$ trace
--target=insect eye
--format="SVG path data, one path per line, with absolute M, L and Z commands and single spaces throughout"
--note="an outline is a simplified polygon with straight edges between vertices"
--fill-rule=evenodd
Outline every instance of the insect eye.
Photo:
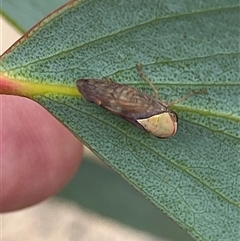
M 178 117 L 176 113 L 172 111 L 169 112 L 169 113 L 171 117 L 174 122 L 178 122 Z

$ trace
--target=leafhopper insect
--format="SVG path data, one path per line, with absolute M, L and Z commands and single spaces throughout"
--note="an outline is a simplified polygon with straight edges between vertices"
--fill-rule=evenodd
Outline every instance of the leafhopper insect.
M 140 73 L 140 76 L 148 82 L 152 87 L 156 95 L 151 96 L 127 85 L 116 83 L 108 79 L 103 80 L 97 79 L 81 79 L 77 80 L 76 84 L 79 91 L 83 96 L 87 100 L 103 107 L 104 108 L 121 117 L 138 127 L 145 129 L 146 131 L 159 138 L 167 138 L 173 136 L 177 132 L 178 126 L 178 118 L 177 114 L 169 109 L 167 104 L 157 98 L 158 92 L 152 83 L 142 71 L 140 63 L 137 67 Z M 172 105 L 184 100 L 197 92 L 192 91 L 187 95 L 178 100 L 170 103 Z

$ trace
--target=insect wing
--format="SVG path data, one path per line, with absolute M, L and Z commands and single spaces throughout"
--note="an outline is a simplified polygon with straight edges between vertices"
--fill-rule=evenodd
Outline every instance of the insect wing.
M 129 119 L 127 118 L 135 119 L 144 118 L 167 111 L 167 107 L 156 99 L 146 94 L 142 93 L 135 89 L 123 84 L 113 83 L 115 82 L 92 79 L 79 79 L 77 82 L 77 87 L 79 91 L 84 97 L 86 99 L 99 105 L 124 118 Z

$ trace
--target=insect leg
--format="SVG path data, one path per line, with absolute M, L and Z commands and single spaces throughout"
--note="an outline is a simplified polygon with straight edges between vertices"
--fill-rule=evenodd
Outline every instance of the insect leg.
M 203 94 L 207 93 L 206 89 L 202 89 L 198 90 L 193 90 L 189 92 L 189 93 L 178 99 L 167 104 L 170 106 L 174 105 L 181 102 L 194 95 L 199 94 Z
M 106 76 L 102 78 L 102 80 L 108 82 L 112 82 L 112 79 L 107 76 Z
M 136 67 L 139 72 L 141 78 L 143 78 L 152 88 L 154 92 L 154 97 L 157 98 L 158 98 L 159 93 L 158 92 L 158 91 L 154 85 L 153 84 L 151 80 L 143 73 L 142 69 L 142 65 L 143 64 L 139 63 L 135 65 L 137 66 Z

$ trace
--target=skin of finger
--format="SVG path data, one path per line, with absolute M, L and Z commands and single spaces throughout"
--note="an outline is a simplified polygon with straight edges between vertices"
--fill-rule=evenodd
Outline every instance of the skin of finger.
M 0 190 L 1 194 L 0 201 L 1 212 L 13 211 L 33 205 L 47 198 L 57 192 L 69 181 L 76 171 L 80 163 L 83 152 L 83 145 L 59 122 L 37 103 L 25 98 L 10 96 L 0 96 L 0 109 L 1 119 L 0 128 L 1 172 L 1 182 Z

